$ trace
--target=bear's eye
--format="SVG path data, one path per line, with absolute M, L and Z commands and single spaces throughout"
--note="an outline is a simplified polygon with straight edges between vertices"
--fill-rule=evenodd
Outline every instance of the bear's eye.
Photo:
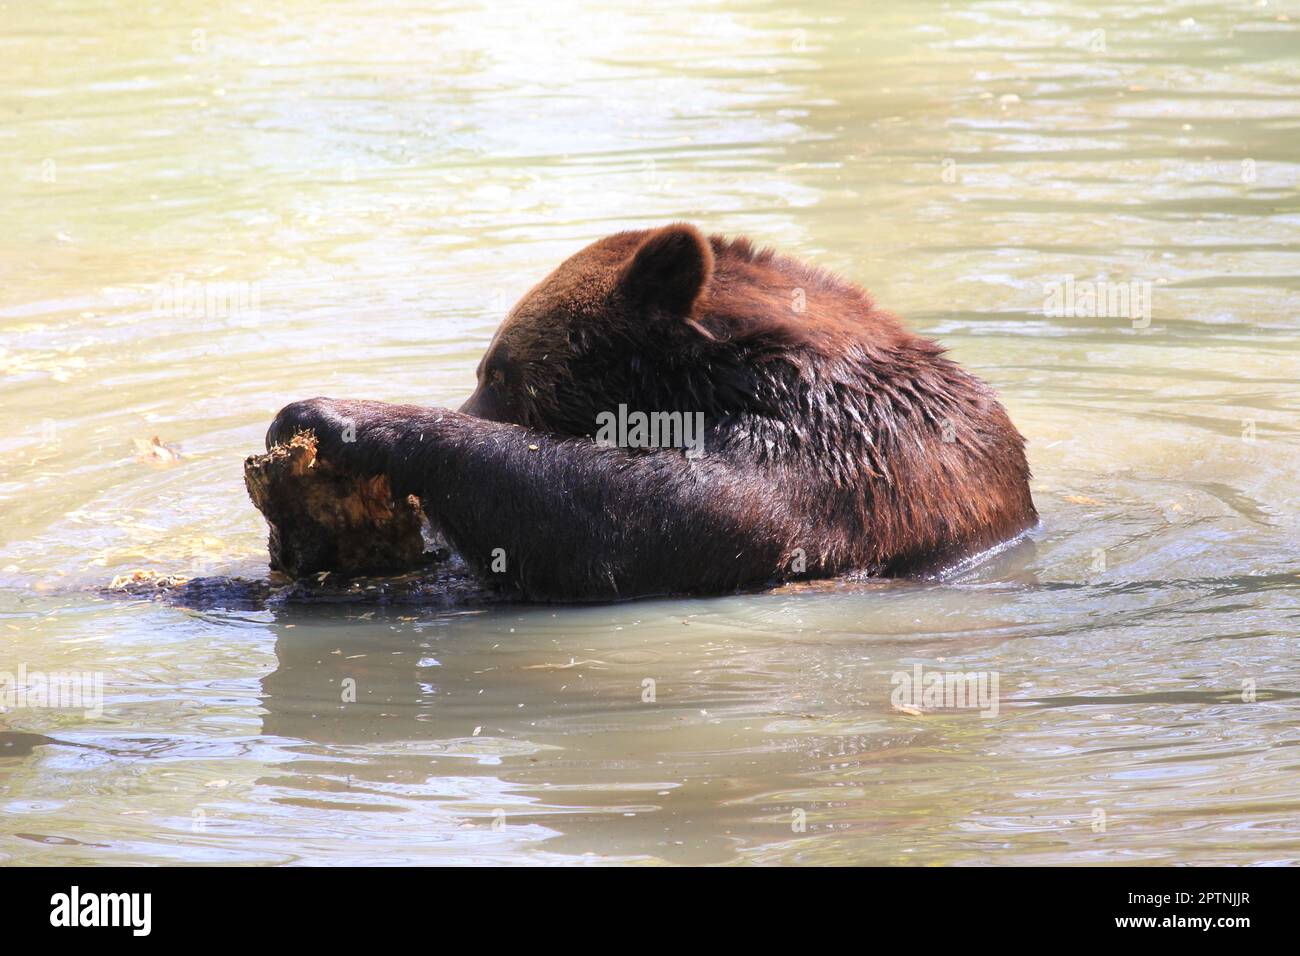
M 500 367 L 496 367 L 489 370 L 488 375 L 489 384 L 495 387 L 499 387 L 503 385 L 505 376 L 503 371 Z

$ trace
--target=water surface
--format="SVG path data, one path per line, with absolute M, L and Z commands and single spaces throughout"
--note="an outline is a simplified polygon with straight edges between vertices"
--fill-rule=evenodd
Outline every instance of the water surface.
M 0 672 L 88 671 L 103 678 L 103 712 L 15 706 L 0 714 L 0 863 L 782 862 L 924 864 L 1292 863 L 1300 859 L 1299 469 L 1300 9 L 1284 3 L 808 3 L 445 5 L 398 2 L 100 4 L 71 0 L 5 6 L 0 58 L 0 428 Z M 470 391 L 476 361 L 510 303 L 564 256 L 602 234 L 676 219 L 750 236 L 848 275 L 996 386 L 1028 441 L 1042 526 L 1025 542 L 952 578 L 705 600 L 449 611 L 359 606 L 198 611 L 92 590 L 135 570 L 265 577 L 265 527 L 243 492 L 240 466 L 281 404 L 316 394 L 455 405 Z M 999 709 L 894 707 L 894 675 L 914 668 L 998 675 Z M 1150 314 L 1063 315 L 1044 306 L 1065 279 L 1150 288 Z M 176 282 L 216 294 L 202 310 L 176 306 Z

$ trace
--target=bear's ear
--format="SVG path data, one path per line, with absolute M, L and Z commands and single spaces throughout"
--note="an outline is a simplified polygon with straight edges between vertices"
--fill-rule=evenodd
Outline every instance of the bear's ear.
M 713 255 L 709 243 L 694 226 L 684 223 L 675 223 L 652 232 L 644 239 L 631 260 L 624 268 L 620 277 L 620 286 L 626 296 L 640 308 L 661 311 L 680 316 L 688 315 L 697 299 L 709 281 L 713 270 Z

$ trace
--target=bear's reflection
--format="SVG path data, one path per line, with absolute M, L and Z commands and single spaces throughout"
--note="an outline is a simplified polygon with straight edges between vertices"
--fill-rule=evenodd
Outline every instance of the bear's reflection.
M 471 688 L 469 679 L 482 662 L 483 641 L 499 642 L 496 626 L 472 627 L 468 615 L 454 616 L 424 627 L 408 613 L 387 609 L 341 611 L 336 607 L 279 610 L 274 624 L 277 667 L 262 679 L 263 731 L 269 735 L 329 745 L 347 745 L 397 741 L 429 741 L 472 736 L 485 709 L 476 699 L 483 683 Z
M 915 658 L 959 655 L 1008 640 L 1008 624 L 1033 629 L 1033 605 L 1022 622 L 1004 593 L 876 581 L 839 583 L 833 591 L 558 608 L 509 605 L 456 613 L 341 605 L 280 607 L 274 621 L 276 667 L 262 679 L 263 732 L 282 757 L 258 783 L 275 790 L 273 801 L 357 824 L 379 844 L 410 831 L 412 858 L 427 858 L 423 840 L 480 836 L 508 856 L 522 843 L 544 843 L 546 852 L 693 862 L 732 862 L 740 845 L 784 844 L 792 809 L 806 810 L 815 822 L 808 839 L 842 826 L 865 840 L 883 839 L 911 822 L 875 812 L 870 802 L 845 807 L 835 794 L 846 773 L 886 780 L 915 753 L 948 746 L 955 733 L 966 750 L 997 746 L 998 725 L 976 719 L 947 724 L 896 720 L 889 705 L 890 674 Z M 1032 579 L 1032 543 L 1023 542 L 962 577 L 967 581 Z M 914 634 L 917 616 L 927 610 L 945 624 L 931 634 Z M 954 820 L 970 810 L 962 790 L 948 799 Z M 658 698 L 645 702 L 645 679 L 654 679 Z M 971 625 L 953 628 L 954 614 Z M 980 624 L 1002 624 L 985 635 Z

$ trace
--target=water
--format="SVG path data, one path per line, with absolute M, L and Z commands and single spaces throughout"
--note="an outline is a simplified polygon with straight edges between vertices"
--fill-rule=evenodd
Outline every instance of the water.
M 104 712 L 16 706 L 0 714 L 0 862 L 13 864 L 442 862 L 1279 863 L 1300 860 L 1298 509 L 1300 13 L 1295 4 L 903 3 L 879 9 L 826 1 L 793 11 L 768 2 L 516 6 L 355 3 L 86 3 L 5 4 L 0 49 L 0 409 L 0 670 L 101 674 Z M 470 391 L 474 365 L 508 304 L 567 254 L 603 233 L 680 218 L 774 244 L 855 278 L 998 388 L 1029 443 L 1042 525 L 1028 541 L 944 582 L 898 582 L 770 595 L 573 608 L 510 607 L 458 612 L 354 606 L 195 611 L 93 590 L 132 570 L 265 576 L 264 526 L 242 491 L 241 464 L 280 405 L 315 393 L 455 405 Z M 894 675 L 917 666 L 998 676 L 999 710 L 893 707 Z M 1077 282 L 1150 283 L 1150 315 L 1045 315 L 1046 286 Z M 164 294 L 178 276 L 234 303 L 186 316 Z

